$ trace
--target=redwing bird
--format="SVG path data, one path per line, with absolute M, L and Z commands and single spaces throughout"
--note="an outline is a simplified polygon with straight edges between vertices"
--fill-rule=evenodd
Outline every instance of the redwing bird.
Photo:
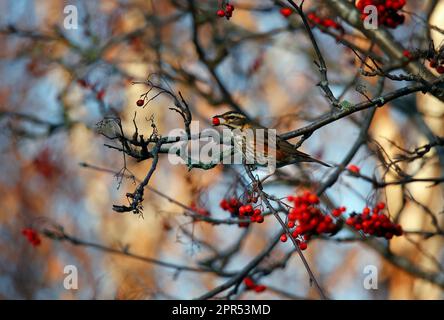
M 231 131 L 233 135 L 233 141 L 235 149 L 243 154 L 245 158 L 253 159 L 254 163 L 265 164 L 269 163 L 270 158 L 276 163 L 276 167 L 281 167 L 289 164 L 301 162 L 315 162 L 327 167 L 331 167 L 330 165 L 312 157 L 307 154 L 297 150 L 295 146 L 282 138 L 275 134 L 275 130 L 271 130 L 248 120 L 246 116 L 241 113 L 233 111 L 230 111 L 213 117 L 213 125 L 217 126 L 222 125 L 228 127 Z M 246 133 L 251 131 L 254 139 L 246 139 Z

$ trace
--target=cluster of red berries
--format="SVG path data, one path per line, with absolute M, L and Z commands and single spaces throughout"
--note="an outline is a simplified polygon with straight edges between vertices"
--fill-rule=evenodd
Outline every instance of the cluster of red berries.
M 36 230 L 35 230 L 31 228 L 26 228 L 22 230 L 22 233 L 33 246 L 38 246 L 41 244 L 41 240 Z
M 430 67 L 435 69 L 439 74 L 444 74 L 444 59 L 440 60 L 436 59 L 431 59 L 430 62 Z
M 340 31 L 343 32 L 344 30 L 342 26 L 332 19 L 328 18 L 322 18 L 316 15 L 316 13 L 312 12 L 307 15 L 307 17 L 309 20 L 311 27 L 315 27 L 313 26 L 318 25 L 325 27 L 326 28 L 332 28 Z
M 264 217 L 261 215 L 262 211 L 258 208 L 254 208 L 252 203 L 256 202 L 258 199 L 248 199 L 247 203 L 243 203 L 234 197 L 230 199 L 223 199 L 220 203 L 220 207 L 224 210 L 230 212 L 233 217 L 237 217 L 242 218 L 249 217 L 251 222 L 263 223 Z M 241 222 L 239 225 L 241 227 L 248 227 L 249 224 Z
M 258 293 L 262 292 L 266 290 L 266 286 L 264 285 L 260 285 L 256 284 L 254 280 L 250 277 L 246 277 L 243 281 L 248 291 L 249 290 L 253 290 Z
M 401 236 L 403 233 L 402 227 L 398 224 L 394 224 L 394 223 L 390 221 L 389 217 L 380 212 L 385 209 L 385 203 L 379 202 L 371 211 L 368 207 L 364 208 L 361 214 L 352 213 L 349 218 L 346 219 L 346 224 L 352 227 L 357 230 L 362 230 L 365 234 L 372 235 L 379 237 L 384 237 L 389 240 L 394 236 Z
M 225 10 L 221 9 L 220 9 L 216 12 L 217 16 L 222 18 L 225 17 L 228 21 L 232 16 L 233 12 L 235 8 L 234 5 L 227 3 L 225 6 Z
M 390 28 L 395 28 L 399 25 L 404 23 L 405 19 L 404 15 L 397 12 L 402 9 L 406 5 L 406 0 L 359 0 L 356 2 L 356 6 L 361 13 L 361 19 L 364 20 L 369 13 L 365 13 L 364 10 L 367 6 L 372 5 L 377 8 L 378 18 L 378 24 L 386 26 Z
M 330 215 L 323 215 L 318 207 L 319 199 L 317 195 L 306 190 L 301 196 L 291 196 L 287 197 L 288 202 L 293 202 L 294 206 L 290 211 L 288 217 L 288 227 L 292 232 L 292 236 L 297 239 L 301 250 L 308 248 L 306 242 L 303 242 L 299 239 L 309 240 L 312 235 L 318 235 L 324 233 L 334 233 L 339 230 L 339 226 L 335 223 Z M 335 217 L 337 217 L 347 210 L 343 207 L 333 210 L 331 214 Z M 284 233 L 281 237 L 281 241 L 285 242 L 288 236 Z

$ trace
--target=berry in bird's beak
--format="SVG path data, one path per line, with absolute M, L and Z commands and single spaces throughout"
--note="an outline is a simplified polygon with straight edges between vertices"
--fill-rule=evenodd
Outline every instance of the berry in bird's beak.
M 213 117 L 212 122 L 213 125 L 216 126 L 220 125 L 220 119 L 217 117 Z

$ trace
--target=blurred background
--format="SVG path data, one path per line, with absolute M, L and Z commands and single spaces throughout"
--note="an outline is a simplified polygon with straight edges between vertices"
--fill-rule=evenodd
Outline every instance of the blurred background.
M 149 88 L 131 81 L 143 81 L 153 74 L 161 85 L 182 93 L 201 129 L 211 127 L 211 116 L 239 107 L 264 125 L 285 132 L 303 127 L 330 110 L 331 106 L 318 86 L 319 74 L 312 45 L 296 12 L 286 17 L 277 1 L 232 0 L 235 9 L 230 20 L 215 15 L 226 4 L 222 1 L 194 1 L 192 11 L 189 1 L 103 0 L 92 1 L 80 0 L 0 0 L 0 196 L 0 298 L 6 299 L 187 299 L 199 297 L 230 279 L 268 246 L 280 227 L 271 215 L 263 222 L 243 229 L 236 224 L 215 224 L 196 220 L 185 212 L 192 207 L 214 219 L 227 219 L 231 216 L 218 205 L 223 198 L 241 197 L 245 191 L 239 181 L 244 174 L 242 167 L 220 165 L 208 170 L 170 164 L 166 155 L 162 155 L 149 185 L 162 193 L 145 190 L 142 215 L 112 211 L 113 204 L 127 204 L 126 193 L 135 191 L 136 185 L 131 179 L 115 177 L 125 165 L 122 153 L 105 145 L 119 145 L 98 133 L 96 124 L 108 116 L 119 116 L 126 135 L 134 134 L 133 118 L 145 138 L 152 133 L 151 118 L 162 136 L 183 125 L 182 117 L 170 109 L 173 101 L 163 94 L 142 108 L 135 104 Z M 377 239 L 374 245 L 357 239 L 350 230 L 343 230 L 333 237 L 312 240 L 304 253 L 320 284 L 332 299 L 442 299 L 444 284 L 442 238 L 443 214 L 443 189 L 441 184 L 424 183 L 398 184 L 376 189 L 368 182 L 344 172 L 325 194 L 331 206 L 347 206 L 347 212 L 357 212 L 380 201 L 386 202 L 390 216 L 402 225 L 406 235 L 389 240 Z M 370 141 L 358 151 L 351 161 L 363 175 L 374 176 L 385 181 L 398 180 L 392 173 L 385 174 L 374 146 L 381 146 L 389 157 L 395 157 L 402 149 L 410 150 L 429 143 L 431 135 L 443 136 L 443 103 L 432 96 L 418 93 L 394 101 L 377 110 L 369 130 Z M 378 77 L 364 77 L 358 72 L 363 65 L 349 46 L 354 45 L 358 52 L 370 52 L 387 62 L 387 56 L 361 33 L 339 18 L 326 1 L 306 1 L 305 10 L 337 22 L 342 29 L 313 27 L 313 31 L 328 66 L 330 86 L 335 96 L 351 103 L 366 101 L 361 90 L 372 96 L 378 93 Z M 255 281 L 267 287 L 262 293 L 242 288 L 231 297 L 241 299 L 293 299 L 318 297 L 294 248 L 288 242 L 277 244 L 256 268 Z M 427 50 L 430 36 L 438 47 L 443 41 L 443 33 L 428 26 L 444 27 L 444 1 L 409 1 L 405 7 L 406 22 L 390 32 L 408 51 Z M 301 150 L 332 164 L 341 163 L 361 130 L 362 111 L 320 128 L 302 144 Z M 267 192 L 282 198 L 318 186 L 333 170 L 310 164 L 282 169 L 285 175 L 266 185 Z M 442 176 L 436 148 L 432 148 L 429 162 L 415 161 L 405 163 L 403 169 L 416 178 Z M 126 156 L 127 173 L 142 180 L 151 166 L 151 160 L 139 162 Z M 78 269 L 78 288 L 70 291 L 64 287 L 64 267 L 72 264 Z M 365 269 L 369 264 L 378 270 L 377 290 L 364 289 Z M 45 229 L 67 234 L 82 242 L 53 240 L 43 235 Z M 210 260 L 228 273 L 203 272 L 198 269 Z M 382 90 L 388 92 L 407 86 L 406 82 L 387 80 Z M 40 242 L 30 241 L 29 231 L 37 232 Z M 72 12 L 77 12 L 77 28 L 65 28 L 76 20 Z M 191 266 L 197 270 L 183 270 L 178 266 Z

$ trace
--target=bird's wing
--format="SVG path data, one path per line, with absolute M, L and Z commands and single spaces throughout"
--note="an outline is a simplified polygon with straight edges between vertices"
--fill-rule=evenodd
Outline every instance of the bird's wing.
M 256 147 L 264 146 L 264 150 L 266 155 L 271 153 L 275 153 L 277 159 L 282 159 L 286 158 L 285 155 L 292 155 L 287 158 L 294 158 L 299 162 L 315 162 L 328 167 L 332 167 L 330 165 L 324 162 L 314 158 L 307 154 L 298 150 L 295 146 L 286 140 L 277 135 L 276 131 L 271 129 L 266 128 L 258 125 L 254 125 L 249 128 L 255 130 L 255 141 Z
M 254 139 L 255 145 L 258 151 L 262 151 L 263 150 L 266 155 L 276 152 L 276 146 L 278 142 L 278 138 L 274 131 L 264 127 L 257 125 L 255 125 L 250 128 L 255 131 L 254 134 Z
M 274 152 L 278 153 L 278 158 L 282 157 L 286 154 L 296 156 L 303 158 L 306 157 L 308 158 L 311 157 L 297 150 L 294 145 L 283 139 L 278 135 L 274 129 L 270 129 L 257 125 L 255 125 L 248 128 L 254 130 L 254 137 L 256 148 L 261 148 L 262 145 L 266 153 L 270 152 Z M 283 155 L 279 155 L 280 152 Z

